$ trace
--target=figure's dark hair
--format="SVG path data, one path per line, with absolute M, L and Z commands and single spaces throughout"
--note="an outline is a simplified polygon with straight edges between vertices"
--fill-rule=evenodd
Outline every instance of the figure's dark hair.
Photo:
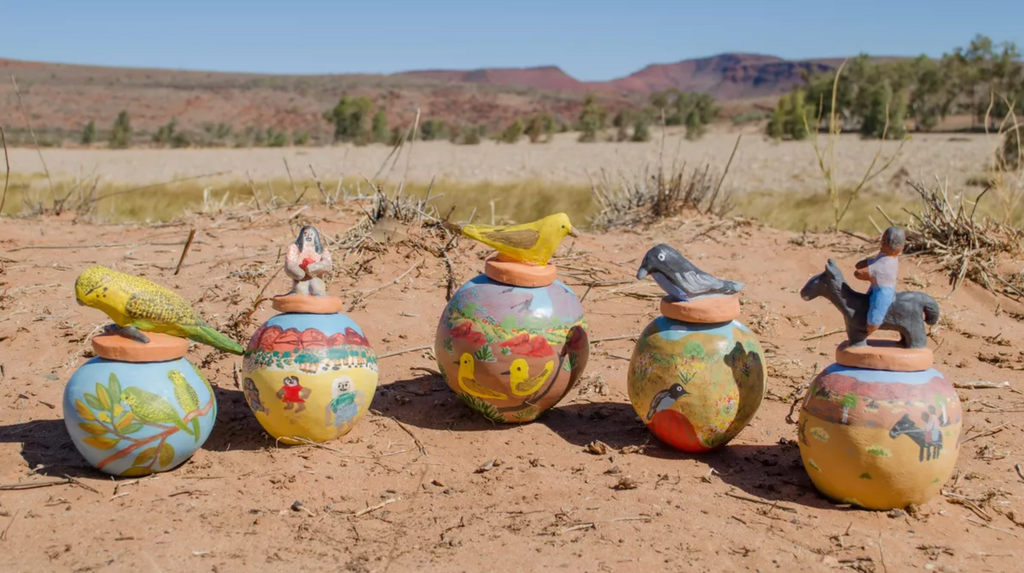
M 314 234 L 314 248 L 316 253 L 322 254 L 322 246 L 319 231 L 314 226 L 306 225 L 301 228 L 299 232 L 295 243 L 299 250 L 301 251 L 303 247 L 303 242 L 302 238 L 307 229 L 312 230 Z
M 906 241 L 906 236 L 905 232 L 902 228 L 895 226 L 890 226 L 883 234 L 882 238 L 883 242 L 893 249 L 897 250 L 901 250 L 905 247 Z

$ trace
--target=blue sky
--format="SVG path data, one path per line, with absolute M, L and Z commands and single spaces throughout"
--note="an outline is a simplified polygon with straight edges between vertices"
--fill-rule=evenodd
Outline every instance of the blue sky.
M 554 64 L 581 80 L 604 80 L 627 75 L 650 63 L 664 63 L 725 52 L 767 53 L 789 58 L 842 56 L 865 52 L 878 55 L 940 55 L 956 46 L 966 45 L 977 32 L 1024 46 L 1024 0 L 937 0 L 775 1 L 771 0 L 697 1 L 550 0 L 474 1 L 339 0 L 318 2 L 294 0 L 206 1 L 183 0 L 87 1 L 6 0 L 0 10 L 0 57 L 42 61 L 138 67 L 301 74 L 355 72 L 380 73 L 433 68 L 517 67 Z

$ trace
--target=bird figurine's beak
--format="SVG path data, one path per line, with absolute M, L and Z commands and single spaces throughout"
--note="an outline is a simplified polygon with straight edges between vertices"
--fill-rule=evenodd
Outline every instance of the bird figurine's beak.
M 569 231 L 569 235 L 573 237 L 580 237 L 581 233 L 574 227 L 570 227 Z
M 641 266 L 637 272 L 636 277 L 638 279 L 644 279 L 648 274 L 648 272 L 646 268 L 642 267 Z
M 510 371 L 506 371 L 499 374 L 504 376 L 506 375 L 510 375 Z

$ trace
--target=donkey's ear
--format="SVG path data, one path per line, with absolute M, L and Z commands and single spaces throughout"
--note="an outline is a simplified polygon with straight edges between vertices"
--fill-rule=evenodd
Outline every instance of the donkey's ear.
M 831 274 L 835 274 L 833 273 L 838 269 L 833 259 L 828 259 L 825 269 L 826 273 Z

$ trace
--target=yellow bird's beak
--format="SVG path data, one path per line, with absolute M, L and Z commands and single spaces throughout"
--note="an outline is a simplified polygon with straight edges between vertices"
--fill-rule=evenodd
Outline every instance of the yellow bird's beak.
M 573 237 L 580 237 L 581 235 L 579 231 L 574 227 L 570 227 L 569 230 L 569 235 Z

